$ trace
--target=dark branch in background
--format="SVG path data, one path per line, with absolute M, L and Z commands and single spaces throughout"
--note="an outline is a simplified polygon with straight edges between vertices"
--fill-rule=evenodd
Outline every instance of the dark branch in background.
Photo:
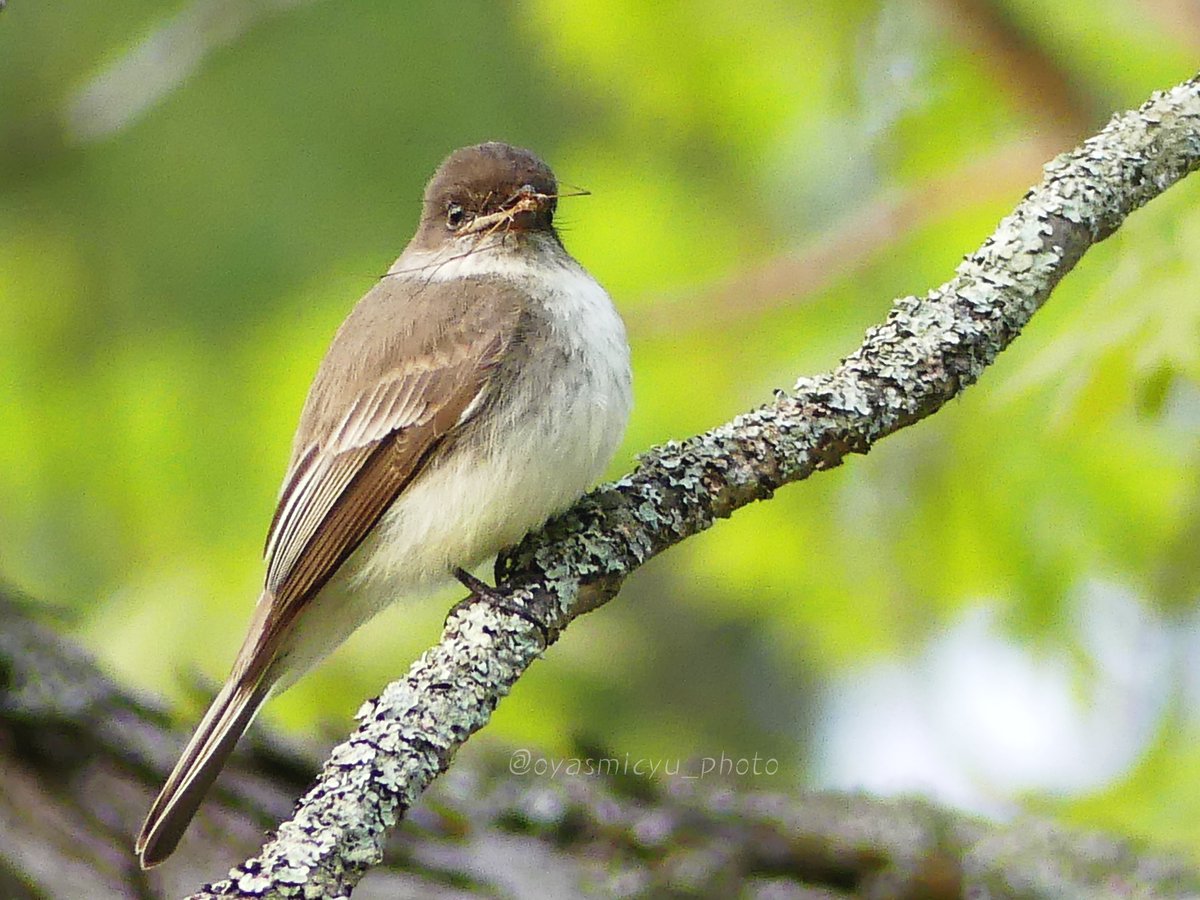
M 953 900 L 974 894 L 1048 900 L 1112 897 L 1114 884 L 1145 900 L 1200 896 L 1200 875 L 1186 867 L 1187 855 L 1151 855 L 1122 840 L 1093 833 L 1073 833 L 1031 818 L 1000 827 L 911 798 L 885 799 L 829 793 L 788 796 L 734 792 L 718 778 L 645 780 L 628 773 L 549 777 L 537 774 L 540 758 L 521 749 L 506 756 L 493 749 L 486 760 L 472 753 L 427 792 L 393 837 L 386 858 L 355 891 L 356 900 L 467 900 L 481 896 L 584 898 L 600 896 L 724 898 L 733 897 L 912 898 Z M 196 835 L 166 865 L 146 874 L 136 866 L 129 840 L 187 736 L 154 707 L 107 679 L 88 656 L 32 617 L 46 614 L 45 605 L 13 603 L 0 586 L 0 829 L 0 898 L 179 897 L 202 876 L 259 844 L 263 822 L 275 821 L 301 789 L 318 761 L 252 730 L 199 816 Z M 578 756 L 620 765 L 620 758 L 599 748 L 579 748 Z M 692 760 L 681 772 L 704 772 L 704 760 Z
M 1008 95 L 1021 112 L 1037 121 L 1041 130 L 1049 132 L 1064 143 L 1075 141 L 1090 131 L 1104 110 L 1096 108 L 1096 98 L 1090 95 L 1054 55 L 997 0 L 937 0 L 936 6 L 942 9 L 947 24 L 991 71 L 996 85 Z
M 978 251 L 966 258 L 950 281 L 922 296 L 896 300 L 885 322 L 871 329 L 860 347 L 831 373 L 800 380 L 791 393 L 779 392 L 774 402 L 682 443 L 670 443 L 643 455 L 637 470 L 617 483 L 600 488 L 497 564 L 501 592 L 546 625 L 552 641 L 574 618 L 612 599 L 628 574 L 654 556 L 751 502 L 769 498 L 778 487 L 840 464 L 849 453 L 866 453 L 880 438 L 930 415 L 974 381 L 1015 337 L 1088 248 L 1113 233 L 1126 216 L 1200 166 L 1200 81 L 1193 79 L 1112 120 L 1101 133 L 1047 165 L 1044 177 Z M 495 706 L 542 650 L 542 636 L 525 618 L 478 603 L 461 607 L 450 620 L 440 642 L 359 713 L 360 726 L 330 757 L 319 780 L 263 852 L 196 897 L 345 896 L 380 857 L 385 835 L 449 762 L 461 744 L 486 723 Z

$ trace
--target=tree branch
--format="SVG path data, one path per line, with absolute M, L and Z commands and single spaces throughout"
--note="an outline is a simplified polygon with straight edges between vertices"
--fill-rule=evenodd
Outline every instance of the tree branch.
M 1060 143 L 1046 138 L 1022 139 L 976 158 L 965 165 L 914 185 L 885 191 L 831 224 L 824 232 L 806 244 L 691 291 L 652 297 L 624 315 L 631 338 L 685 335 L 696 331 L 720 329 L 786 308 L 796 308 L 835 282 L 860 272 L 917 231 L 932 226 L 940 219 L 963 212 L 965 195 L 973 205 L 1007 200 L 1027 184 L 1046 158 L 1074 141 L 1073 137 Z
M 950 281 L 923 296 L 897 299 L 884 323 L 869 330 L 862 345 L 832 372 L 798 381 L 792 393 L 778 392 L 774 402 L 682 443 L 671 442 L 644 455 L 635 471 L 615 484 L 602 486 L 497 563 L 497 577 L 508 600 L 545 624 L 552 642 L 573 619 L 612 599 L 627 575 L 655 555 L 786 484 L 840 464 L 848 453 L 866 453 L 880 438 L 930 415 L 974 381 L 1014 338 L 1088 248 L 1114 232 L 1125 217 L 1200 166 L 1200 76 L 1169 91 L 1157 93 L 1139 109 L 1117 116 L 1099 134 L 1045 166 L 1045 176 L 977 252 L 966 258 Z M 334 750 L 318 781 L 262 853 L 194 897 L 340 897 L 348 895 L 368 867 L 379 861 L 385 835 L 452 758 L 459 746 L 486 723 L 495 706 L 543 649 L 540 631 L 524 618 L 480 602 L 455 608 L 440 641 L 376 699 L 363 705 L 355 733 Z
M 1067 143 L 1076 140 L 1091 130 L 1103 110 L 1095 108 L 1095 101 L 1071 75 L 1070 70 L 1032 35 L 1028 33 L 1002 5 L 989 0 L 937 0 L 936 6 L 942 10 L 944 23 L 992 70 L 992 80 L 1023 113 L 1038 122 L 1041 129 L 1050 131 L 1054 139 Z
M 473 755 L 427 793 L 390 840 L 386 862 L 356 888 L 355 897 L 460 900 L 481 896 L 585 898 L 603 894 L 645 897 L 795 896 L 933 898 L 1020 893 L 1031 900 L 1111 897 L 1114 884 L 1144 900 L 1200 896 L 1200 878 L 1183 855 L 1149 851 L 1126 840 L 1063 828 L 1031 818 L 1000 826 L 914 798 L 882 798 L 821 792 L 789 796 L 733 790 L 718 768 L 703 778 L 703 760 L 689 760 L 683 775 L 645 781 L 604 748 L 580 747 L 575 751 L 595 764 L 594 774 L 531 776 L 545 760 L 524 749 Z M 0 897 L 179 897 L 206 872 L 259 845 L 262 823 L 279 819 L 318 762 L 257 728 L 240 745 L 197 823 L 204 836 L 186 842 L 169 866 L 143 873 L 130 851 L 130 836 L 187 738 L 162 712 L 108 679 L 88 655 L 46 626 L 46 606 L 11 598 L 0 581 L 0 826 Z

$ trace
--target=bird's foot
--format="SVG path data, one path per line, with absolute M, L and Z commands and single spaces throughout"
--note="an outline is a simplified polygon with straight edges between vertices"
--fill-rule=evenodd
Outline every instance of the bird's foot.
M 534 626 L 541 636 L 544 647 L 549 645 L 549 632 L 547 627 L 527 610 L 512 604 L 494 588 L 464 569 L 456 567 L 452 573 L 457 580 L 473 594 L 453 605 L 446 618 L 447 622 L 458 612 L 470 605 L 477 599 L 485 600 L 494 608 L 518 617 Z

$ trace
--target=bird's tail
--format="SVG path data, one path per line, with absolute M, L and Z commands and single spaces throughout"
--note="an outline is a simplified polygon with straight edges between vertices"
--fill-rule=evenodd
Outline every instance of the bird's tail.
M 135 846 L 142 868 L 149 868 L 162 862 L 172 853 L 237 742 L 271 692 L 271 685 L 261 678 L 249 679 L 244 676 L 230 678 L 215 699 L 183 751 L 182 755 L 147 815 Z

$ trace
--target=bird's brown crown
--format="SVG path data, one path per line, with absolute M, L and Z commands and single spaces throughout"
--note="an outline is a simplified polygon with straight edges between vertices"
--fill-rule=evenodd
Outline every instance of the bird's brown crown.
M 438 168 L 426 188 L 421 230 L 426 240 L 430 241 L 471 228 L 471 223 L 490 217 L 505 218 L 521 230 L 550 229 L 556 207 L 557 182 L 551 169 L 532 152 L 500 142 L 488 142 L 455 150 Z

